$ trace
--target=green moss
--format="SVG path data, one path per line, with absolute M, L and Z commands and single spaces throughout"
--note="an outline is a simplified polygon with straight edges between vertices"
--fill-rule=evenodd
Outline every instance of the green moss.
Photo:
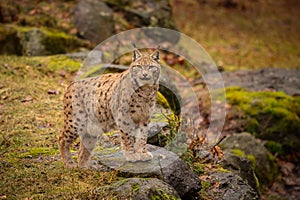
M 56 150 L 52 148 L 34 147 L 36 148 L 32 148 L 27 152 L 21 153 L 16 156 L 19 158 L 28 158 L 35 157 L 43 155 L 44 156 L 54 155 L 58 153 L 58 150 Z
M 202 165 L 199 163 L 197 162 L 193 164 L 193 171 L 198 175 L 203 174 L 204 171 Z
M 131 186 L 133 191 L 134 192 L 138 192 L 140 188 L 140 185 L 137 183 L 136 183 Z
M 231 152 L 235 155 L 241 157 L 245 157 L 245 152 L 239 149 L 232 149 Z
M 254 156 L 254 155 L 249 154 L 245 156 L 247 157 L 246 158 L 251 161 L 252 165 L 253 169 L 254 168 L 256 164 L 256 160 Z
M 217 171 L 227 173 L 232 173 L 232 171 L 222 168 L 224 167 L 219 167 L 217 170 Z
M 159 188 L 157 189 L 156 189 L 159 194 L 160 195 L 156 195 L 150 196 L 150 199 L 153 200 L 162 200 L 160 199 L 169 200 L 176 200 L 180 199 L 172 195 L 167 194 L 165 191 Z
M 199 193 L 201 197 L 201 199 L 207 199 L 207 193 L 208 189 L 212 186 L 209 182 L 203 181 L 201 181 L 201 186 L 202 186 L 200 191 L 199 192 Z
M 53 54 L 57 54 L 64 53 L 68 52 L 81 45 L 83 45 L 83 44 L 80 40 L 73 36 L 67 34 L 63 32 L 51 29 L 46 28 L 42 28 L 41 31 L 47 36 L 43 38 L 42 43 L 45 47 L 45 49 Z
M 247 154 L 243 151 L 239 149 L 232 149 L 231 152 L 232 153 L 237 156 L 241 157 L 246 158 L 250 161 L 251 161 L 253 169 L 254 167 L 255 169 L 256 161 L 256 160 L 254 156 L 255 155 Z
M 267 141 L 265 144 L 265 146 L 271 153 L 276 154 L 282 155 L 283 153 L 282 145 L 280 143 L 273 141 Z
M 289 96 L 282 92 L 249 92 L 244 89 L 237 87 L 226 88 L 226 94 L 228 101 L 233 107 L 232 112 L 237 112 L 242 111 L 245 124 L 244 126 L 245 130 L 260 138 L 268 140 L 273 140 L 288 149 L 300 150 L 300 98 Z
M 70 52 L 75 50 L 81 47 L 88 47 L 88 43 L 81 40 L 76 37 L 63 32 L 57 30 L 44 27 L 38 27 L 40 28 L 32 27 L 28 27 L 12 25 L 0 25 L 0 32 L 2 36 L 0 36 L 0 42 L 5 44 L 5 46 L 1 45 L 0 52 L 9 54 L 26 55 L 34 56 L 37 55 L 43 55 L 60 54 Z
M 48 62 L 47 68 L 53 71 L 58 71 L 62 69 L 63 69 L 67 71 L 72 73 L 77 71 L 80 69 L 81 63 L 70 58 L 66 56 L 50 56 L 52 57 L 48 57 L 45 59 L 50 59 L 49 64 Z

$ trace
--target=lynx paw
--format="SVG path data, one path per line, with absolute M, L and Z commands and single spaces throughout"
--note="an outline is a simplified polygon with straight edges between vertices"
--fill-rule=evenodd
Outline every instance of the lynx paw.
M 78 165 L 78 167 L 83 169 L 98 170 L 103 170 L 104 168 L 105 167 L 100 164 L 95 160 L 90 160 L 84 165 Z
M 124 156 L 126 160 L 127 161 L 131 162 L 135 162 L 139 160 L 138 158 L 138 154 L 129 152 L 124 152 Z
M 73 161 L 69 161 L 64 163 L 67 168 L 71 169 L 72 168 L 76 168 L 77 166 L 77 164 Z
M 139 154 L 141 162 L 142 161 L 148 161 L 152 159 L 153 157 L 153 155 L 149 152 L 145 152 L 147 153 L 141 153 Z

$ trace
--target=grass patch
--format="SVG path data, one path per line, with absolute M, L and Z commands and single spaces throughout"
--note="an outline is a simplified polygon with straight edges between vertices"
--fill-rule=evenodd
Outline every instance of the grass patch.
M 61 56 L 41 57 L 32 57 L 0 56 L 0 117 L 1 121 L 0 126 L 0 153 L 1 157 L 0 164 L 0 196 L 9 199 L 64 199 L 75 198 L 82 199 L 87 198 L 90 192 L 96 187 L 103 186 L 117 179 L 116 173 L 112 172 L 100 172 L 87 170 L 71 169 L 67 169 L 61 164 L 57 142 L 57 138 L 63 125 L 63 121 L 62 117 L 63 111 L 62 99 L 65 86 L 72 81 L 73 74 L 78 67 L 77 62 L 73 67 L 62 64 L 66 58 Z M 54 94 L 49 94 L 47 90 L 57 90 L 58 92 Z M 64 77 L 59 74 L 60 70 L 66 71 Z M 68 60 L 67 63 L 73 63 Z

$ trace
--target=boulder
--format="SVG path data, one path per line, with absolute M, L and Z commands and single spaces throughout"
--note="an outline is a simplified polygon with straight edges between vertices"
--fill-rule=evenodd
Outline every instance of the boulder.
M 168 151 L 164 148 L 158 147 L 151 145 L 147 145 L 148 151 L 150 151 L 154 157 L 151 161 L 143 162 L 135 162 L 137 163 L 126 162 L 124 157 L 119 147 L 105 148 L 95 149 L 95 159 L 103 165 L 116 170 L 125 177 L 154 177 L 158 178 L 171 185 L 178 193 L 181 198 L 186 199 L 191 199 L 201 189 L 201 185 L 199 177 L 191 170 L 187 164 L 178 157 L 175 153 Z
M 140 0 L 136 1 L 122 0 L 104 0 L 115 12 L 115 18 L 117 26 L 116 26 L 119 31 L 129 30 L 128 29 L 144 27 L 159 27 L 177 30 L 175 23 L 172 17 L 172 8 L 168 0 L 152 0 L 148 1 Z M 166 30 L 160 29 L 159 31 L 151 30 L 147 30 L 145 33 L 147 36 L 155 40 L 159 43 L 162 43 L 167 41 L 172 44 L 176 44 L 180 38 L 180 34 L 176 34 L 170 35 Z
M 12 54 L 30 56 L 36 56 L 56 54 L 60 54 L 68 52 L 80 47 L 87 46 L 87 44 L 75 37 L 59 31 L 47 28 L 39 28 L 23 27 L 11 25 L 5 25 L 1 24 L 0 27 L 0 54 Z
M 231 171 L 235 174 L 236 174 L 245 180 L 245 182 L 249 184 L 258 194 L 259 192 L 259 184 L 257 178 L 253 169 L 253 165 L 252 165 L 251 161 L 246 158 L 235 155 L 230 152 L 226 151 L 224 151 L 224 160 L 222 164 L 223 167 Z
M 278 173 L 278 167 L 273 156 L 271 154 L 263 145 L 261 142 L 249 133 L 245 133 L 234 134 L 228 137 L 221 143 L 224 150 L 230 151 L 232 153 L 238 156 L 243 157 L 249 159 L 252 163 L 255 172 L 261 184 L 267 184 L 273 181 L 277 177 Z M 239 168 L 243 168 L 243 162 L 239 162 L 240 164 Z M 237 164 L 238 162 L 234 162 Z
M 223 172 L 211 172 L 207 177 L 205 182 L 203 182 L 203 186 L 205 186 L 201 192 L 202 196 L 201 198 L 216 200 L 258 200 L 259 196 L 250 185 L 239 176 L 233 173 Z
M 93 192 L 89 197 L 93 199 L 123 199 L 150 200 L 155 199 L 180 199 L 178 193 L 168 184 L 156 178 L 129 178 L 124 180 L 119 181 L 111 185 L 97 188 Z
M 123 14 L 128 23 L 136 27 L 148 26 L 157 27 L 161 27 L 173 29 L 177 29 L 176 28 L 174 21 L 172 17 L 172 8 L 168 0 L 154 0 L 146 1 L 142 0 L 134 1 L 122 0 L 118 1 L 114 0 L 104 0 L 108 5 L 117 10 Z
M 92 42 L 97 44 L 110 37 L 115 33 L 114 27 L 113 12 L 106 4 L 100 1 L 96 0 L 81 0 L 76 6 L 74 10 L 74 24 L 78 31 L 79 36 Z

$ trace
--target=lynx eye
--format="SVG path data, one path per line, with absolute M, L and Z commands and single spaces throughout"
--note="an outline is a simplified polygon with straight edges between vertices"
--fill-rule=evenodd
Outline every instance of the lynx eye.
M 134 70 L 135 69 L 141 70 L 142 68 L 142 66 L 141 65 L 138 65 L 134 66 Z
M 153 71 L 156 71 L 158 68 L 155 66 L 149 66 L 149 69 Z

